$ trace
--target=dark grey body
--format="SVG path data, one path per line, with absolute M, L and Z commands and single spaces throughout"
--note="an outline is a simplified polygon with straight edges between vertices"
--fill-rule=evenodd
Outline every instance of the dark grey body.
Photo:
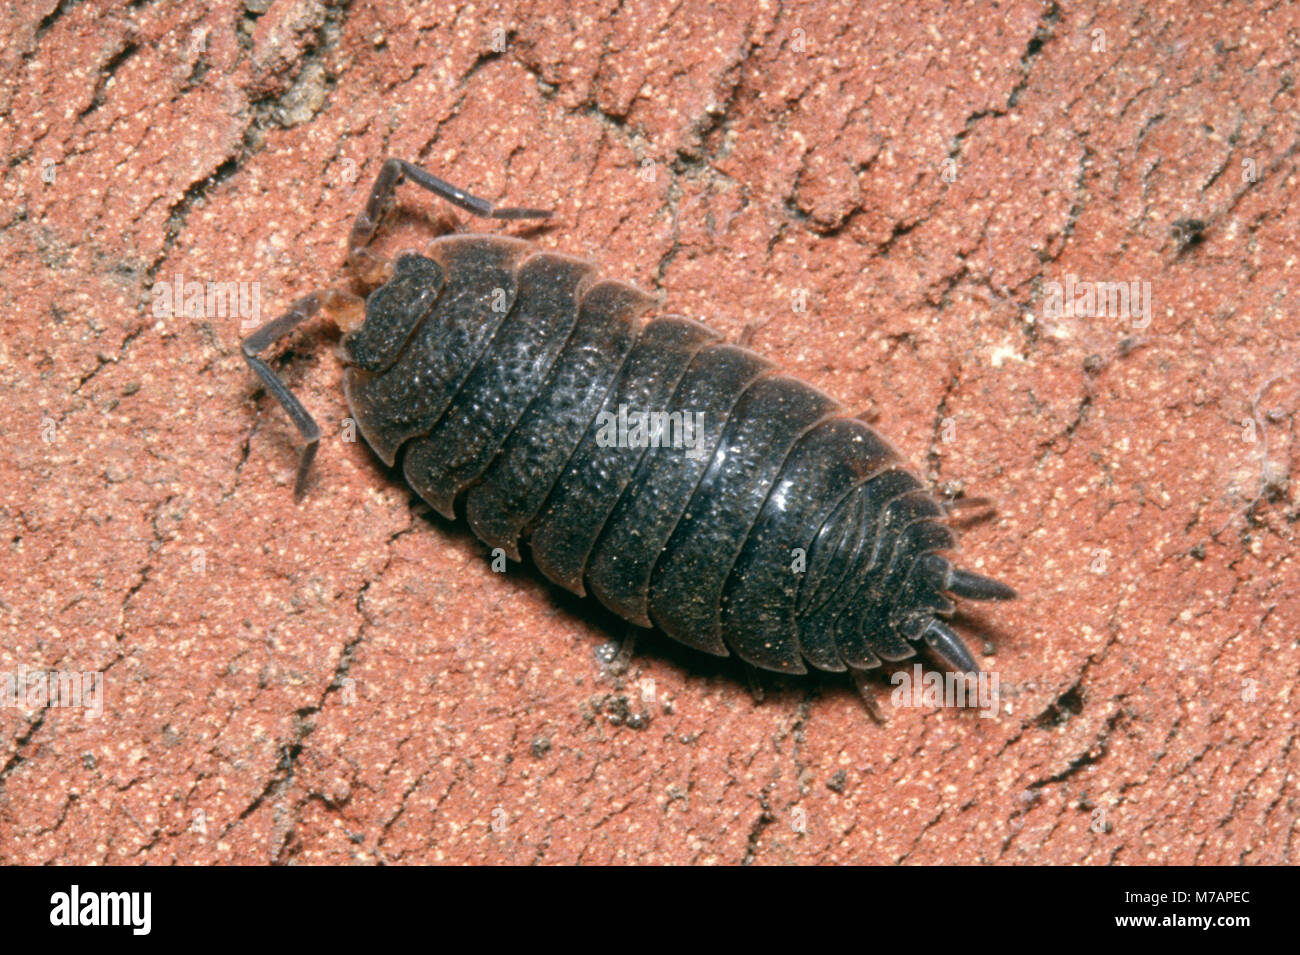
M 688 319 L 668 317 L 640 323 L 652 300 L 627 284 L 596 279 L 592 265 L 502 237 L 459 235 L 433 241 L 427 256 L 403 255 L 391 280 L 368 296 L 364 326 L 343 340 L 347 400 L 362 435 L 384 462 L 401 463 L 411 487 L 446 517 L 462 510 L 476 536 L 519 560 L 524 543 L 544 575 L 576 594 L 589 593 L 631 623 L 658 626 L 681 643 L 777 671 L 866 669 L 914 655 L 916 640 L 950 642 L 951 633 L 934 619 L 954 609 L 944 591 L 985 599 L 1010 595 L 1001 585 L 953 568 L 939 553 L 956 545 L 942 509 L 873 428 L 809 385 L 778 374 L 770 363 Z M 681 447 L 607 446 L 598 440 L 600 411 L 616 414 L 621 405 L 634 411 L 699 413 L 702 424 L 694 454 Z M 945 644 L 946 659 L 972 668 L 968 653 Z

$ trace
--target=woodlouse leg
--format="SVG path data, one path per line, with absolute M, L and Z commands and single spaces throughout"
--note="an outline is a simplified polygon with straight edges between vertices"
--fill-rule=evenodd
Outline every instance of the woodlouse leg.
M 872 719 L 880 726 L 887 725 L 888 720 L 876 699 L 872 691 L 870 671 L 850 668 L 850 672 L 859 696 Z
M 608 672 L 617 676 L 627 672 L 634 653 L 637 640 L 637 628 L 629 624 L 624 628 L 624 635 L 616 652 L 606 665 Z
M 465 210 L 482 217 L 510 220 L 549 217 L 552 213 L 548 210 L 525 208 L 497 208 L 489 201 L 469 193 L 418 166 L 397 158 L 389 158 L 384 161 L 372 187 L 364 208 L 357 216 L 349 236 L 348 267 L 358 279 L 368 285 L 383 284 L 391 270 L 386 260 L 369 251 L 367 247 L 373 238 L 398 186 L 406 179 Z
M 242 341 L 241 350 L 246 361 L 276 399 L 284 408 L 306 442 L 300 461 L 295 483 L 295 497 L 300 499 L 305 490 L 308 473 L 317 451 L 320 438 L 320 428 L 298 399 L 283 383 L 272 368 L 258 356 L 265 349 L 314 316 L 323 308 L 333 313 L 336 320 L 344 327 L 357 324 L 364 314 L 364 304 L 360 298 L 349 293 L 329 289 L 312 293 L 296 301 L 285 314 L 263 325 Z
M 996 517 L 996 505 L 990 497 L 944 497 L 938 501 L 949 517 L 948 523 L 950 527 L 965 529 Z
M 940 504 L 950 515 L 959 511 L 980 508 L 994 509 L 995 505 L 993 499 L 986 497 L 946 497 L 939 500 Z

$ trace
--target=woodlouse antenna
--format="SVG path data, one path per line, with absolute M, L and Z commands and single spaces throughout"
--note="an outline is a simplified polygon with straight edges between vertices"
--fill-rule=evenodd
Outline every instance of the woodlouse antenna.
M 312 416 L 259 354 L 275 342 L 285 337 L 324 308 L 332 312 L 345 313 L 351 318 L 365 306 L 359 297 L 339 290 L 329 289 L 311 293 L 295 302 L 286 313 L 260 327 L 241 342 L 241 351 L 247 363 L 285 410 L 306 442 L 300 461 L 295 482 L 295 496 L 300 499 L 305 491 L 309 471 L 319 445 L 320 429 Z
M 551 217 L 552 211 L 519 207 L 496 208 L 490 201 L 472 194 L 409 162 L 396 158 L 389 158 L 384 161 L 372 187 L 365 205 L 355 220 L 349 236 L 348 266 L 359 280 L 368 285 L 383 284 L 391 270 L 385 260 L 371 252 L 368 248 L 391 202 L 398 185 L 407 180 L 459 207 L 480 217 L 510 220 Z

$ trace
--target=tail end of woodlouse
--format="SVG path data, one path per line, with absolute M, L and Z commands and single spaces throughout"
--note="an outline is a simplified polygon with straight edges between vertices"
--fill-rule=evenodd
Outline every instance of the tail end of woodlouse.
M 1016 591 L 997 580 L 955 567 L 944 557 L 931 553 L 922 558 L 921 570 L 923 577 L 934 590 L 974 600 L 1007 600 L 1016 598 Z M 979 668 L 966 645 L 952 629 L 938 619 L 931 618 L 925 621 L 920 637 L 936 662 L 956 672 L 979 673 Z
M 979 668 L 969 650 L 961 639 L 953 630 L 937 619 L 931 619 L 922 635 L 926 646 L 936 661 L 949 670 L 961 673 L 980 673 Z

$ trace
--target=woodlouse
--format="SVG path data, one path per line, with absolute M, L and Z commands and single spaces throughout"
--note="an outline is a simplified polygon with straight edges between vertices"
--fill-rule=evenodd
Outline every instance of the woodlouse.
M 390 264 L 367 248 L 398 184 L 407 179 L 479 216 L 507 219 L 546 217 L 540 209 L 499 209 L 402 160 L 387 159 L 350 234 L 348 268 L 369 293 L 365 299 L 336 289 L 311 294 L 243 341 L 243 355 L 307 439 L 295 487 L 301 495 L 321 435 L 314 420 L 258 354 L 323 308 L 341 324 L 347 401 L 360 433 L 385 464 L 399 464 L 415 492 L 449 519 L 462 509 L 476 536 L 519 560 L 523 542 L 546 577 L 578 595 L 589 592 L 621 617 L 641 627 L 655 625 L 683 644 L 777 672 L 861 670 L 912 657 L 920 644 L 951 669 L 974 672 L 976 664 L 960 638 L 940 619 L 955 610 L 949 594 L 979 600 L 1013 598 L 1015 592 L 1000 582 L 955 567 L 940 553 L 956 546 L 942 508 L 876 430 L 814 387 L 776 372 L 771 363 L 689 319 L 666 315 L 638 325 L 653 299 L 628 284 L 599 278 L 589 262 L 535 249 L 526 241 L 494 235 L 458 234 L 433 239 L 425 255 L 405 252 Z M 660 423 L 699 422 L 690 448 L 646 440 L 608 440 L 611 419 L 628 408 L 661 413 Z

